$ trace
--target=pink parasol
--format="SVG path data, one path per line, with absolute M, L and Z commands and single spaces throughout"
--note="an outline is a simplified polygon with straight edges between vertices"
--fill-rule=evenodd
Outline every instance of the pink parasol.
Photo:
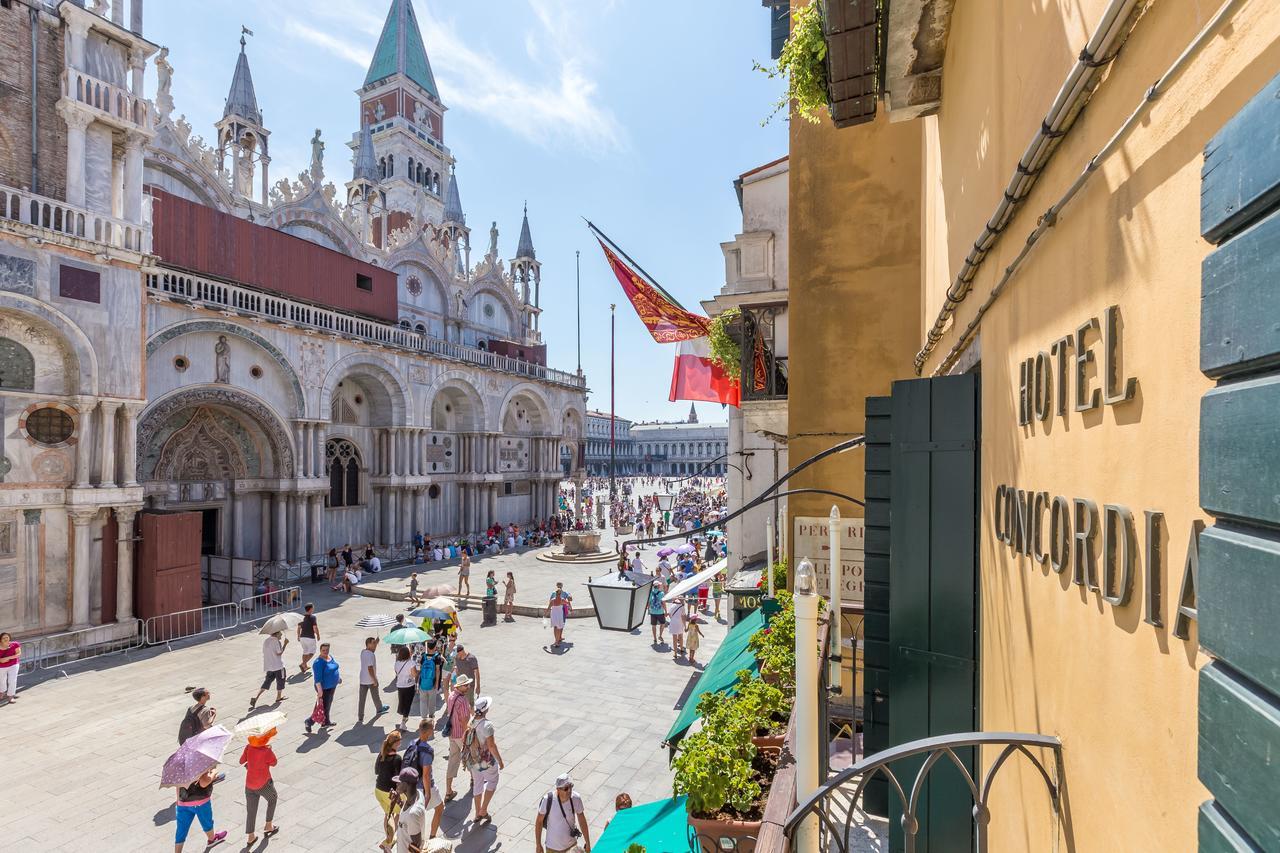
M 216 725 L 186 740 L 166 761 L 162 771 L 160 787 L 180 787 L 188 785 L 220 762 L 227 745 L 233 734 L 221 725 Z

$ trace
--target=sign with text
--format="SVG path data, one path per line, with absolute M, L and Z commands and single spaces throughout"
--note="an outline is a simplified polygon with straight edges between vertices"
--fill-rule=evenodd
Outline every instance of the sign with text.
M 794 538 L 791 551 L 796 565 L 803 557 L 808 557 L 815 569 L 817 594 L 829 597 L 831 570 L 829 532 L 829 519 L 825 517 L 796 517 Z M 862 605 L 864 597 L 864 545 L 865 539 L 864 520 L 860 518 L 842 518 L 840 561 L 842 585 L 841 590 L 842 602 Z

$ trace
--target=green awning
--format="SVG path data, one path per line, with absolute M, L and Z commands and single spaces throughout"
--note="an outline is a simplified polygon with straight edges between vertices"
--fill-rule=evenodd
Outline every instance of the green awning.
M 676 853 L 690 850 L 686 797 L 682 795 L 678 798 L 666 799 L 643 804 L 617 812 L 592 848 L 599 853 L 624 853 L 630 844 L 642 844 L 648 853 Z
M 698 717 L 696 709 L 701 697 L 708 693 L 732 693 L 736 688 L 737 672 L 744 669 L 754 672 L 758 671 L 759 663 L 748 646 L 749 638 L 766 624 L 765 610 L 761 608 L 751 612 L 731 629 L 714 655 L 708 663 L 666 737 L 666 742 L 672 744 L 679 740 Z

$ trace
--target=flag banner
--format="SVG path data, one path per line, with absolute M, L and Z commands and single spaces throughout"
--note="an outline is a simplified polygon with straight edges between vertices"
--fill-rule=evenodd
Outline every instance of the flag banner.
M 740 406 L 740 384 L 733 379 L 717 364 L 711 360 L 709 342 L 707 336 L 679 342 L 673 370 L 669 401 L 681 400 L 715 402 Z
M 673 343 L 706 336 L 708 332 L 709 320 L 685 309 L 658 286 L 622 259 L 605 238 L 597 232 L 601 247 L 623 290 L 640 319 L 657 343 Z

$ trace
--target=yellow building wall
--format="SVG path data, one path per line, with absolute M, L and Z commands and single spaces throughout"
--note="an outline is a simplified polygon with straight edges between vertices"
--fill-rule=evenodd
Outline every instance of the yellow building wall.
M 1196 808 L 1208 795 L 1196 778 L 1196 670 L 1204 661 L 1195 644 L 1170 634 L 1193 522 L 1198 518 L 1198 399 L 1210 385 L 1198 371 L 1200 263 L 1210 247 L 1199 237 L 1200 173 L 1204 143 L 1280 70 L 1280 4 L 1253 0 L 1211 42 L 1060 218 L 986 316 L 980 330 L 983 441 L 981 451 L 981 728 L 1054 734 L 1063 740 L 1069 830 L 1054 824 L 1041 781 L 1028 769 L 1016 768 L 995 787 L 991 850 L 1190 851 L 1196 847 Z M 1022 3 L 968 0 L 955 6 L 943 77 L 943 103 L 934 128 L 924 131 L 923 329 L 932 325 L 948 282 L 993 210 L 1007 180 L 1105 4 L 1102 0 Z M 1153 2 L 1026 205 L 991 256 L 923 373 L 930 376 L 1042 214 L 1136 106 L 1144 93 L 1219 7 L 1219 3 Z M 1115 608 L 1087 589 L 997 542 L 992 519 L 997 485 L 1126 506 L 1134 514 L 1137 574 L 1128 606 Z M 1121 307 L 1123 374 L 1139 379 L 1136 398 L 1084 414 L 1072 411 L 1026 428 L 1018 425 L 1019 364 L 1113 304 Z M 1163 629 L 1143 622 L 1144 510 L 1162 511 Z M 1092 336 L 1098 361 L 1088 372 L 1093 387 L 1099 387 L 1102 345 Z
M 793 118 L 790 142 L 790 245 L 788 455 L 792 465 L 864 430 L 864 398 L 889 393 L 891 381 L 907 375 L 919 334 L 921 124 L 917 122 L 892 124 L 883 118 L 869 124 L 838 130 L 824 117 L 820 125 Z M 790 480 L 788 488 L 815 487 L 832 489 L 861 499 L 864 489 L 863 451 L 855 450 L 823 460 Z M 834 498 L 806 495 L 789 498 L 788 515 L 827 516 Z M 839 501 L 845 517 L 862 517 L 861 508 Z

